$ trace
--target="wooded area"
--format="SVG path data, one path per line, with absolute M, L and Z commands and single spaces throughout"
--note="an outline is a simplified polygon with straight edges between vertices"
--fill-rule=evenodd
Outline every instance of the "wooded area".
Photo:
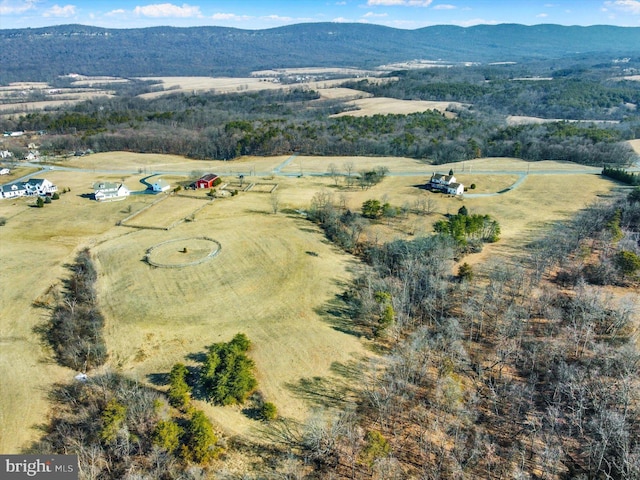
M 640 32 L 636 29 L 601 25 L 588 27 L 551 25 L 481 25 L 465 28 L 448 25 L 436 25 L 415 30 L 397 29 L 374 24 L 331 22 L 291 25 L 263 30 L 247 30 L 219 27 L 197 27 L 185 28 L 163 27 L 120 29 L 108 29 L 82 25 L 62 25 L 53 27 L 0 30 L 0 62 L 4 67 L 0 72 L 0 84 L 17 81 L 44 81 L 56 76 L 77 73 L 85 75 L 145 76 L 248 76 L 253 70 L 318 66 L 370 68 L 411 59 L 446 59 L 445 63 L 515 61 L 540 59 L 583 58 L 575 52 L 599 54 L 610 60 L 611 56 L 630 56 L 640 42 Z
M 348 156 L 353 155 L 412 157 L 436 164 L 462 161 L 485 156 L 507 156 L 531 160 L 562 160 L 597 166 L 628 166 L 636 156 L 622 141 L 640 137 L 640 123 L 635 108 L 640 102 L 640 93 L 633 82 L 609 81 L 610 67 L 560 74 L 550 80 L 534 81 L 514 80 L 513 75 L 538 72 L 542 67 L 527 70 L 519 66 L 494 66 L 405 72 L 398 80 L 371 83 L 367 81 L 349 82 L 344 85 L 380 96 L 408 99 L 446 100 L 468 102 L 468 106 L 455 109 L 449 117 L 434 111 L 402 115 L 392 114 L 361 117 L 330 115 L 354 108 L 338 100 L 320 100 L 318 93 L 302 86 L 292 90 L 253 92 L 219 95 L 214 93 L 172 94 L 149 100 L 130 96 L 125 90 L 119 97 L 88 101 L 60 111 L 37 112 L 0 119 L 0 127 L 6 131 L 47 131 L 41 147 L 42 154 L 61 154 L 89 149 L 95 152 L 124 151 L 179 154 L 198 159 L 232 159 L 241 155 L 279 155 L 294 152 L 310 155 Z M 564 120 L 508 126 L 505 115 L 522 115 Z M 590 120 L 585 123 L 569 123 L 575 120 Z
M 300 447 L 303 457 L 314 462 L 323 475 L 344 478 L 561 478 L 634 479 L 640 477 L 640 411 L 637 400 L 640 390 L 637 379 L 640 357 L 635 342 L 637 327 L 631 322 L 636 296 L 617 299 L 591 286 L 609 284 L 638 285 L 640 213 L 639 191 L 635 190 L 625 196 L 591 206 L 574 219 L 555 228 L 513 262 L 482 265 L 481 280 L 453 281 L 450 274 L 456 249 L 451 237 L 438 236 L 371 247 L 365 257 L 369 266 L 342 297 L 353 321 L 350 327 L 360 334 L 379 338 L 380 322 L 387 323 L 382 341 L 386 354 L 350 379 L 359 385 L 356 401 L 340 403 L 340 411 L 319 427 L 306 426 L 285 437 L 284 442 Z M 314 390 L 319 399 L 336 387 L 327 383 Z M 385 305 L 391 306 L 394 321 L 385 321 Z

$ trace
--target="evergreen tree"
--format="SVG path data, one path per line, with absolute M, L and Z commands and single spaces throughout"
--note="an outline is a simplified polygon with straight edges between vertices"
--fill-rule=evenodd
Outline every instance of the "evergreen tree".
M 218 455 L 219 451 L 216 447 L 217 439 L 211 422 L 201 410 L 194 410 L 191 415 L 187 423 L 183 437 L 182 456 L 188 461 L 201 464 L 206 463 L 214 459 Z
M 172 369 L 169 376 L 169 389 L 168 391 L 169 403 L 173 406 L 180 409 L 184 409 L 189 405 L 190 399 L 190 388 L 187 383 L 186 378 L 188 372 L 186 366 L 180 363 L 176 363 Z

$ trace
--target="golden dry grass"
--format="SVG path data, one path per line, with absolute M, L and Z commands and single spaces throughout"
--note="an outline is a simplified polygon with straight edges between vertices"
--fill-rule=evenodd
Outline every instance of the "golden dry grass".
M 449 108 L 460 108 L 464 105 L 458 102 L 434 101 L 410 100 L 404 100 L 382 97 L 377 97 L 373 98 L 363 98 L 354 100 L 348 103 L 357 108 L 353 110 L 332 115 L 332 117 L 351 116 L 359 117 L 379 114 L 383 115 L 388 114 L 402 114 L 404 115 L 432 110 L 444 112 Z M 453 117 L 453 114 L 448 115 Z
M 640 139 L 635 139 L 637 140 L 632 140 L 628 141 L 628 142 L 634 150 L 636 153 L 640 155 Z
M 10 174 L 6 175 L 0 176 L 0 183 L 4 184 L 11 183 L 20 178 L 29 174 L 37 171 L 37 169 L 31 167 L 17 166 L 16 168 L 10 167 Z
M 270 194 L 248 193 L 215 201 L 196 215 L 195 221 L 182 223 L 169 231 L 133 229 L 115 225 L 132 211 L 138 211 L 157 198 L 151 195 L 133 195 L 122 202 L 98 203 L 85 198 L 96 180 L 123 181 L 130 190 L 141 189 L 139 168 L 189 173 L 194 170 L 271 171 L 288 158 L 244 158 L 236 162 L 197 162 L 173 156 L 114 153 L 69 159 L 65 165 L 96 169 L 96 173 L 50 171 L 42 176 L 71 191 L 43 209 L 32 208 L 33 199 L 0 200 L 0 216 L 9 219 L 0 230 L 0 261 L 4 267 L 0 282 L 0 368 L 4 379 L 0 398 L 0 452 L 16 452 L 39 433 L 31 427 L 44 421 L 48 410 L 45 395 L 53 381 L 70 381 L 75 373 L 49 363 L 33 327 L 46 319 L 46 311 L 32 307 L 34 300 L 46 298 L 46 290 L 68 275 L 63 265 L 72 262 L 78 249 L 89 245 L 96 256 L 99 271 L 98 298 L 107 320 L 106 334 L 111 366 L 145 382 L 148 374 L 167 372 L 172 364 L 214 342 L 230 339 L 237 332 L 245 332 L 254 343 L 251 354 L 256 362 L 260 389 L 284 416 L 303 419 L 311 406 L 296 394 L 295 386 L 304 378 L 330 376 L 333 362 L 346 363 L 368 354 L 365 341 L 335 329 L 323 310 L 351 277 L 356 261 L 330 245 L 319 230 L 299 215 L 285 212 L 307 208 L 315 193 L 324 189 L 356 211 L 368 198 L 380 198 L 398 207 L 430 195 L 436 202 L 436 214 L 424 217 L 411 214 L 371 227 L 366 237 L 381 240 L 431 233 L 433 222 L 464 204 L 473 212 L 492 214 L 501 222 L 504 240 L 486 251 L 510 254 L 555 219 L 565 219 L 614 185 L 597 175 L 573 174 L 552 175 L 531 173 L 517 190 L 498 196 L 459 200 L 420 189 L 434 168 L 409 159 L 295 157 L 290 167 L 295 173 L 300 160 L 305 171 L 325 172 L 328 163 L 354 162 L 355 171 L 380 165 L 407 175 L 389 177 L 368 190 L 335 186 L 331 178 L 324 176 L 257 178 L 262 183 L 277 182 L 281 213 L 271 214 Z M 222 252 L 209 262 L 180 269 L 154 269 L 142 261 L 148 248 L 165 240 L 206 236 L 221 242 Z M 501 189 L 519 176 L 505 171 L 524 172 L 529 164 L 511 159 L 484 159 L 470 162 L 456 174 L 462 181 L 476 181 L 478 193 Z M 253 423 L 236 408 L 205 407 L 225 432 L 250 434 Z M 576 171 L 581 167 L 546 161 L 539 171 Z M 189 210 L 197 200 L 177 197 L 172 208 Z M 151 208 L 149 221 L 165 222 L 167 210 Z M 439 166 L 436 171 L 447 171 L 449 166 Z M 98 173 L 114 169 L 123 173 Z M 173 175 L 172 183 L 182 177 Z
M 155 203 L 124 222 L 123 225 L 128 226 L 145 227 L 159 229 L 169 229 L 178 222 L 194 213 L 207 205 L 209 199 L 203 200 L 199 198 L 190 198 L 178 197 L 165 194 L 159 194 Z
M 286 90 L 300 88 L 307 88 L 315 90 L 329 88 L 339 85 L 354 77 L 347 75 L 343 78 L 318 81 L 306 81 L 301 83 L 287 84 L 275 82 L 268 75 L 264 77 L 227 77 L 223 78 L 217 77 L 144 77 L 143 80 L 155 80 L 163 87 L 162 91 L 148 93 L 139 95 L 143 98 L 155 98 L 170 93 L 185 92 L 189 93 L 196 92 L 204 92 L 229 93 L 268 90 Z
M 245 332 L 254 344 L 251 354 L 256 362 L 260 389 L 286 417 L 302 418 L 308 407 L 290 389 L 303 378 L 328 375 L 333 361 L 344 362 L 366 353 L 358 338 L 336 331 L 319 312 L 340 290 L 340 285 L 349 278 L 347 269 L 354 261 L 325 242 L 321 232 L 301 218 L 269 214 L 269 196 L 242 194 L 236 197 L 216 201 L 197 216 L 196 221 L 182 224 L 168 232 L 140 231 L 101 244 L 96 250 L 101 276 L 99 288 L 102 308 L 109 321 L 107 340 L 114 365 L 141 379 L 152 373 L 167 372 L 175 362 L 184 361 L 186 354 L 200 352 L 211 343 L 228 340 L 237 332 Z M 155 269 L 139 261 L 147 248 L 164 240 L 202 236 L 214 238 L 223 246 L 218 256 L 205 263 L 180 269 Z M 247 433 L 252 424 L 237 410 L 215 408 L 215 419 L 226 432 Z M 308 255 L 309 251 L 317 252 L 318 256 Z
M 128 172 L 132 170 L 148 174 L 164 171 L 175 171 L 187 174 L 212 172 L 221 175 L 235 175 L 239 173 L 258 172 L 270 172 L 287 159 L 289 155 L 272 157 L 256 157 L 248 156 L 232 161 L 200 160 L 193 160 L 173 155 L 153 154 L 140 154 L 128 152 L 108 152 L 79 157 L 70 157 L 64 160 L 57 161 L 58 165 L 64 166 L 89 169 Z M 171 180 L 170 176 L 162 177 Z
M 0 453 L 18 453 L 19 449 L 39 435 L 34 426 L 45 422 L 48 409 L 46 394 L 53 382 L 72 380 L 73 373 L 50 362 L 33 329 L 46 318 L 47 311 L 33 306 L 34 299 L 43 298 L 49 287 L 68 275 L 63 265 L 72 261 L 78 248 L 119 232 L 114 223 L 125 216 L 122 203 L 98 204 L 82 197 L 91 183 L 91 175 L 51 172 L 46 177 L 59 185 L 71 187 L 71 192 L 61 195 L 60 199 L 41 209 L 33 208 L 33 199 L 0 200 L 0 216 L 7 218 L 7 223 L 0 228 L 0 263 L 2 267 L 0 282 L 0 369 L 2 373 L 2 388 L 0 392 Z M 133 209 L 143 205 L 134 200 Z
M 251 76 L 263 77 L 266 76 L 297 75 L 310 75 L 339 74 L 343 76 L 357 76 L 361 77 L 367 75 L 371 75 L 377 73 L 373 71 L 351 68 L 327 67 L 307 67 L 305 68 L 286 68 L 255 71 L 251 72 Z
M 319 89 L 319 92 L 321 99 L 329 99 L 334 100 L 338 99 L 343 100 L 351 100 L 355 99 L 371 97 L 372 94 L 363 91 L 347 88 L 335 87 L 337 88 L 327 88 Z
M 113 97 L 113 93 L 105 91 L 95 91 L 93 92 L 89 92 L 65 95 L 63 99 L 28 102 L 23 102 L 0 104 L 0 112 L 25 113 L 42 110 L 49 107 L 58 107 L 66 105 L 70 105 L 95 98 L 102 97 Z
M 584 120 L 560 119 L 550 119 L 537 117 L 527 116 L 518 116 L 512 115 L 508 116 L 506 120 L 508 125 L 516 125 L 537 124 L 553 122 L 584 122 Z M 594 123 L 602 123 L 617 124 L 621 122 L 615 120 L 586 120 L 586 121 Z

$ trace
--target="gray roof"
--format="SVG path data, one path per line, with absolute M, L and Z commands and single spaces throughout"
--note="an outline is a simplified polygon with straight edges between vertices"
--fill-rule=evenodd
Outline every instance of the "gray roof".
M 24 182 L 18 182 L 14 183 L 2 185 L 2 192 L 11 192 L 15 191 L 26 190 L 25 185 L 24 187 Z

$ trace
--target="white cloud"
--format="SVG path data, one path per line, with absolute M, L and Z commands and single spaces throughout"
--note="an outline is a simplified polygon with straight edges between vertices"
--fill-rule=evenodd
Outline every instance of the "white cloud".
M 616 0 L 614 1 L 606 1 L 604 4 L 608 7 L 613 9 L 640 15 L 640 0 Z
M 196 6 L 191 6 L 187 4 L 180 6 L 168 3 L 164 3 L 162 4 L 154 4 L 142 6 L 136 6 L 134 10 L 134 14 L 149 17 L 159 18 L 160 17 L 179 17 L 183 18 L 194 17 L 201 17 L 200 7 Z
M 354 21 L 343 17 L 338 17 L 331 20 L 331 21 L 335 23 L 351 23 Z
M 230 21 L 235 21 L 240 22 L 250 20 L 255 17 L 243 15 L 238 15 L 231 13 L 216 13 L 210 17 L 215 20 Z
M 544 18 L 548 17 L 548 14 L 546 13 L 541 13 L 537 15 L 536 14 L 536 18 Z
M 70 17 L 76 14 L 76 7 L 73 5 L 66 5 L 62 7 L 56 4 L 48 10 L 43 14 L 46 17 Z
M 382 13 L 378 14 L 373 12 L 368 12 L 362 16 L 365 18 L 375 18 L 386 17 L 389 15 L 386 13 Z
M 275 15 L 267 15 L 269 16 L 265 16 L 261 17 L 262 19 L 271 21 L 282 22 L 289 22 L 294 21 L 294 18 L 290 17 Z
M 450 10 L 457 9 L 457 7 L 453 5 L 447 4 L 438 4 L 433 7 L 435 11 L 436 10 Z
M 367 6 L 412 6 L 427 7 L 431 4 L 433 0 L 367 0 Z
M 126 13 L 127 12 L 123 9 L 117 9 L 106 13 L 106 16 L 111 16 L 122 15 Z
M 336 2 L 335 5 L 342 6 L 346 5 L 348 3 L 345 1 L 338 1 L 340 2 Z
M 4 15 L 21 14 L 29 10 L 35 9 L 38 2 L 37 0 L 15 1 L 7 0 L 3 0 L 0 4 L 0 15 Z
M 476 19 L 471 19 L 464 21 L 455 22 L 455 24 L 460 25 L 458 26 L 466 27 L 478 25 L 495 25 L 499 23 L 498 21 L 494 20 L 487 20 L 479 18 L 474 18 Z

